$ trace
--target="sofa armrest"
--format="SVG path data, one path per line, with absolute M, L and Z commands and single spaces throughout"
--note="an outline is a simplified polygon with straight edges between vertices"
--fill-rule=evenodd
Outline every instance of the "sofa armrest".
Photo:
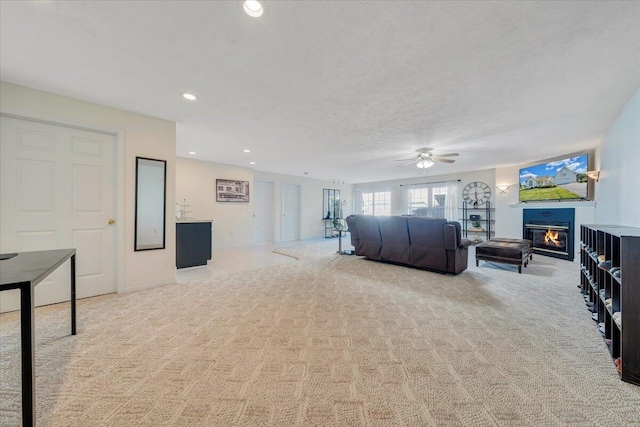
M 461 243 L 459 247 L 460 248 L 468 248 L 472 243 L 472 241 L 468 239 L 463 238 L 461 239 Z
M 444 250 L 455 251 L 458 246 L 458 241 L 456 233 L 456 229 L 454 225 L 450 224 L 444 224 Z
M 452 224 L 446 224 L 444 230 L 444 240 L 445 250 L 450 250 L 454 251 L 458 249 L 468 248 L 472 243 L 470 240 L 463 238 L 459 238 L 456 227 Z

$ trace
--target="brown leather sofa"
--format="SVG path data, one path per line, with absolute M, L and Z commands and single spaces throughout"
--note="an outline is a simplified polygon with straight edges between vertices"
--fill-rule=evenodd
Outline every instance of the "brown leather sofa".
M 461 228 L 459 222 L 449 222 L 444 219 L 417 217 L 394 216 L 388 217 L 378 217 L 367 215 L 350 215 L 346 220 L 351 236 L 351 242 L 355 249 L 355 254 L 367 257 L 368 259 L 405 265 L 446 273 L 457 274 L 467 269 L 469 240 L 461 238 Z

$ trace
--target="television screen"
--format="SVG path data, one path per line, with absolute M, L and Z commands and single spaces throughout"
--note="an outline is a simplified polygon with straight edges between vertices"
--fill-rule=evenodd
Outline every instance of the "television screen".
M 588 199 L 588 191 L 586 171 L 588 170 L 588 154 L 544 163 L 520 169 L 519 176 L 519 199 L 524 202 L 535 201 Z

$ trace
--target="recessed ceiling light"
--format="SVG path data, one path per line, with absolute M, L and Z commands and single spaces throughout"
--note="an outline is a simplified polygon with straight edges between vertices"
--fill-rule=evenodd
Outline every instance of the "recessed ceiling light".
M 193 95 L 188 93 L 186 93 L 182 95 L 184 96 L 183 97 L 188 100 L 193 101 L 197 99 L 196 96 Z
M 251 165 L 255 165 L 255 162 L 250 162 Z
M 251 150 L 247 149 L 242 150 L 246 153 L 250 153 Z
M 248 15 L 252 17 L 257 17 L 255 18 L 262 16 L 264 10 L 262 5 L 259 1 L 255 0 L 246 0 L 243 5 L 243 9 Z
M 191 155 L 195 155 L 196 153 L 197 152 L 190 151 L 189 154 Z

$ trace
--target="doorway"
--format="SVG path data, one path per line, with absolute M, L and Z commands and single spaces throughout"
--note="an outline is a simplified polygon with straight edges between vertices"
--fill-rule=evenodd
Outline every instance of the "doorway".
M 274 240 L 274 214 L 273 191 L 273 182 L 254 181 L 254 244 L 272 243 Z
M 292 241 L 300 239 L 300 186 L 295 184 L 282 183 L 282 241 Z
M 0 119 L 0 192 L 2 199 L 0 210 L 0 253 L 56 249 L 76 247 L 77 251 L 77 297 L 82 298 L 116 292 L 116 227 L 113 223 L 116 212 L 116 139 L 114 135 L 2 115 Z M 70 300 L 69 261 L 46 279 L 35 291 L 35 303 L 39 306 Z M 0 299 L 0 312 L 19 309 L 19 292 L 6 291 Z

